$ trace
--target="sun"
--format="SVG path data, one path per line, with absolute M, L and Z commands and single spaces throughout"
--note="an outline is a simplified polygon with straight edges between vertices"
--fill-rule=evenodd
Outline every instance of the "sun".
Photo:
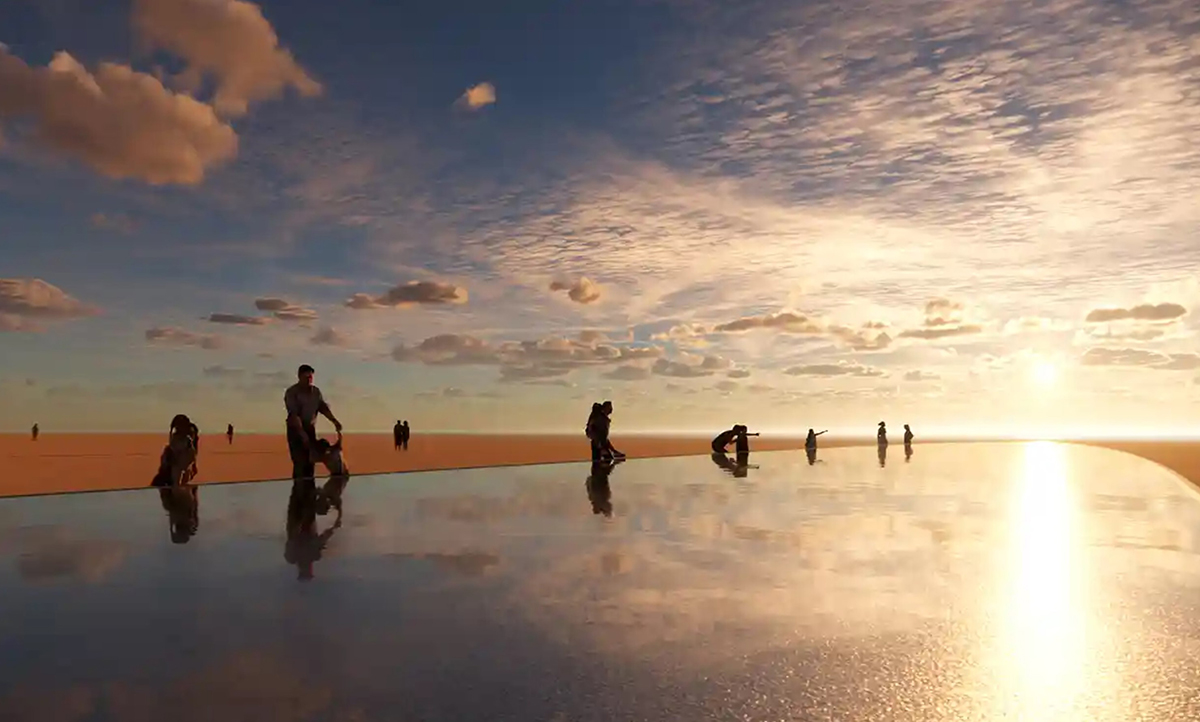
M 1038 386 L 1044 388 L 1048 388 L 1054 386 L 1058 378 L 1058 368 L 1053 362 L 1042 359 L 1034 362 L 1030 369 L 1031 380 Z

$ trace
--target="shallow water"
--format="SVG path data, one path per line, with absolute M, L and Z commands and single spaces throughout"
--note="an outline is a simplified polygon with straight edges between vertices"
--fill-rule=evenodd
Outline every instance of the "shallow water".
M 175 542 L 157 490 L 0 500 L 0 718 L 19 720 L 778 720 L 1192 720 L 1200 717 L 1200 498 L 1172 473 L 1138 458 L 1107 450 L 1042 443 L 918 445 L 910 461 L 895 443 L 881 468 L 875 449 L 830 449 L 811 466 L 802 451 L 752 454 L 749 468 L 725 469 L 704 457 L 628 461 L 612 469 L 606 492 L 587 463 L 352 478 L 345 492 L 342 524 L 333 529 L 336 510 L 288 530 L 291 482 L 199 488 L 195 532 L 178 504 Z

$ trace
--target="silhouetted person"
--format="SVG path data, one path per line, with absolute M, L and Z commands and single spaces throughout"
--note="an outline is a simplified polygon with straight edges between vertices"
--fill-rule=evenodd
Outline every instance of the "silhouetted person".
M 232 424 L 228 424 L 226 434 L 228 442 L 231 446 L 233 440 L 234 434 L 234 427 Z
M 593 461 L 609 459 L 625 459 L 625 454 L 615 449 L 610 440 L 611 420 L 613 406 L 611 400 L 598 404 L 593 404 L 585 431 L 591 443 Z
M 403 434 L 401 422 L 398 418 L 394 425 L 393 429 L 394 447 L 396 450 L 400 450 L 402 445 L 402 436 Z
M 806 445 L 806 454 L 808 462 L 810 466 L 815 464 L 817 459 L 817 449 L 815 445 L 810 447 Z
M 817 436 L 827 433 L 827 429 L 821 432 L 816 432 L 811 427 L 808 431 L 805 442 L 805 449 L 815 451 L 817 447 Z
M 905 423 L 904 427 L 905 431 L 903 438 L 903 443 L 910 446 L 914 438 L 914 436 L 909 425 Z
M 31 436 L 33 441 L 37 441 L 40 433 L 39 425 L 36 422 L 31 429 Z
M 622 461 L 620 458 L 604 461 L 596 461 L 592 463 L 590 472 L 585 484 L 588 498 L 594 514 L 612 518 L 613 508 L 611 501 L 611 489 L 609 483 L 609 477 L 616 465 Z
M 878 452 L 878 456 L 880 467 L 884 467 L 886 465 L 887 449 L 888 447 L 886 441 L 877 445 Z
M 285 560 L 297 567 L 299 581 L 307 581 L 313 579 L 315 562 L 320 560 L 329 540 L 341 524 L 340 516 L 331 527 L 318 534 L 316 522 L 317 510 L 317 492 L 314 481 L 310 478 L 293 480 L 293 487 L 288 503 L 285 551 Z
M 711 447 L 713 452 L 719 454 L 725 454 L 728 450 L 728 446 L 733 442 L 736 446 L 738 453 L 749 453 L 748 440 L 747 436 L 757 436 L 758 434 L 750 434 L 746 426 L 738 424 L 727 430 L 722 432 L 712 440 Z
M 411 435 L 411 430 L 408 421 L 404 420 L 401 427 L 401 441 L 403 449 L 407 451 Z
M 167 512 L 170 538 L 173 543 L 180 544 L 187 543 L 198 531 L 198 487 L 191 485 L 159 488 L 160 501 L 164 510 Z
M 298 382 L 287 389 L 284 395 L 284 401 L 287 414 L 287 441 L 293 467 L 293 479 L 312 478 L 314 474 L 313 446 L 316 440 L 315 421 L 318 413 L 325 416 L 334 426 L 336 431 L 341 432 L 342 426 L 325 401 L 319 388 L 312 383 L 316 371 L 310 366 L 304 363 L 297 370 Z
M 878 426 L 877 437 L 877 443 L 880 445 L 885 445 L 888 443 L 886 426 L 885 422 L 881 421 Z
M 198 427 L 184 414 L 177 414 L 171 421 L 168 440 L 161 454 L 158 470 L 152 482 L 152 486 L 164 487 L 187 484 L 199 473 L 197 464 L 199 441 Z
M 589 439 L 591 451 L 591 459 L 594 464 L 603 460 L 604 456 L 604 447 L 601 440 L 599 427 L 602 422 L 600 418 L 603 414 L 601 402 L 593 402 L 585 427 L 585 435 Z

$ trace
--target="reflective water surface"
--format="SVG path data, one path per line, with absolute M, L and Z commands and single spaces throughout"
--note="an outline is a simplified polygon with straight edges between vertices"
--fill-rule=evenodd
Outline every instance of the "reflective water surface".
M 752 454 L 750 458 L 633 460 L 610 468 L 581 464 L 366 477 L 309 489 L 286 483 L 201 487 L 195 495 L 154 490 L 0 501 L 0 720 L 271 720 L 1200 720 L 1200 497 L 1174 475 L 1146 461 L 1102 449 L 1035 443 L 921 446 L 889 460 L 872 448 L 823 450 L 811 462 L 801 451 Z

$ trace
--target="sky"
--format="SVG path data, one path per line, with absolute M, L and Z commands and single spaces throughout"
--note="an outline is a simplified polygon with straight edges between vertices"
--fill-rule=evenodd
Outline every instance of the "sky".
M 0 431 L 159 431 L 180 411 L 206 429 L 283 430 L 282 392 L 307 362 L 347 430 L 384 430 L 401 417 L 421 431 L 581 431 L 592 401 L 614 400 L 614 431 L 715 431 L 737 422 L 768 431 L 826 428 L 871 433 L 879 419 L 923 433 L 1190 433 L 1200 427 L 1200 277 L 1200 6 L 1192 0 L 849 0 L 838 2 L 623 0 L 440 3 L 290 0 L 9 0 L 0 5 Z

